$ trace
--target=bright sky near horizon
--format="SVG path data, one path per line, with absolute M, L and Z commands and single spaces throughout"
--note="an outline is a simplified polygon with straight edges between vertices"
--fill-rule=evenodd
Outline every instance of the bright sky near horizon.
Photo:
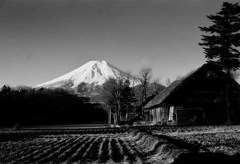
M 207 15 L 214 14 L 219 11 L 224 0 L 40 0 L 0 0 L 0 87 L 6 84 L 13 86 L 23 85 L 34 86 L 53 79 L 81 66 L 91 60 L 105 60 L 124 71 L 131 71 L 134 75 L 144 66 L 148 66 L 152 67 L 155 78 L 160 78 L 163 84 L 167 78 L 174 80 L 177 76 L 185 74 L 199 67 L 205 63 L 204 55 L 202 49 L 198 44 L 201 40 L 201 34 L 204 34 L 197 28 L 200 26 L 207 26 L 212 23 L 206 17 Z M 236 3 L 240 0 L 230 0 L 228 2 Z

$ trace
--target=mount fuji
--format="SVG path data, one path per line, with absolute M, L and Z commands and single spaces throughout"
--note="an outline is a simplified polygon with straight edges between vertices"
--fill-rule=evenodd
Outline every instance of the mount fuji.
M 35 88 L 61 88 L 69 90 L 73 90 L 77 92 L 81 92 L 88 91 L 89 93 L 89 89 L 93 91 L 94 89 L 95 88 L 100 86 L 106 82 L 109 78 L 113 78 L 115 79 L 119 78 L 124 79 L 129 79 L 130 83 L 131 86 L 138 84 L 138 79 L 128 74 L 109 63 L 103 60 L 104 61 L 90 61 L 78 68 L 66 74 L 52 80 L 36 86 Z

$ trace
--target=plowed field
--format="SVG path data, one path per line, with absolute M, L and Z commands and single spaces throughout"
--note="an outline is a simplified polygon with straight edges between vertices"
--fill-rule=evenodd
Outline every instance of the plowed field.
M 240 163 L 240 139 L 239 126 L 233 126 L 231 127 L 145 127 L 140 127 L 132 129 L 116 128 L 79 129 L 49 129 L 41 130 L 37 129 L 13 131 L 6 130 L 0 132 L 0 163 L 87 163 L 141 163 L 154 163 L 158 164 L 181 163 L 212 163 L 219 159 L 224 162 L 233 163 Z

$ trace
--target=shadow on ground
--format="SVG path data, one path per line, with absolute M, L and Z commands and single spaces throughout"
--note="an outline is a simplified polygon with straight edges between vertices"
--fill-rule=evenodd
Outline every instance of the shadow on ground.
M 187 153 L 185 154 L 180 154 L 177 159 L 175 159 L 173 164 L 214 164 L 216 163 L 221 164 L 219 163 L 228 164 L 240 164 L 240 154 L 235 155 L 231 156 L 219 153 Z

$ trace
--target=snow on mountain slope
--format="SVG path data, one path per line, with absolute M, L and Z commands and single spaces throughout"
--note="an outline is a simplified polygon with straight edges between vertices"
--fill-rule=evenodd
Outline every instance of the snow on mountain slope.
M 114 66 L 110 64 L 105 61 L 91 61 L 89 62 L 88 62 L 82 66 L 64 75 L 52 80 L 42 84 L 36 86 L 36 88 L 42 87 L 49 88 L 55 88 L 59 87 L 66 88 L 72 88 L 72 89 L 76 88 L 79 84 L 84 83 L 90 84 L 94 86 L 101 85 L 106 82 L 109 78 L 121 78 L 126 79 L 129 75 Z M 137 79 L 133 77 L 130 77 L 130 84 L 133 85 L 137 83 L 136 81 Z

